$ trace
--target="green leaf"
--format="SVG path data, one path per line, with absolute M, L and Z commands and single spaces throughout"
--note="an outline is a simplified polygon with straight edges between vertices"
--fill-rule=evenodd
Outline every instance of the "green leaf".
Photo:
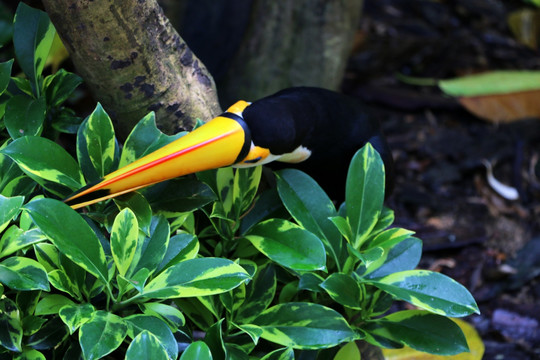
M 369 274 L 369 278 L 377 278 L 386 276 L 398 272 L 415 269 L 420 260 L 422 252 L 422 240 L 412 237 L 411 237 L 402 241 L 391 249 L 383 258 L 384 262 L 370 273 Z
M 176 359 L 178 355 L 178 346 L 175 338 L 171 330 L 164 321 L 156 317 L 147 315 L 133 315 L 126 318 L 125 319 L 129 326 L 128 335 L 135 340 L 141 333 L 148 332 L 155 337 L 157 344 L 164 350 L 166 359 L 167 355 L 171 359 Z
M 262 166 L 256 166 L 258 167 L 244 168 L 236 168 L 233 187 L 233 206 L 236 211 L 236 217 L 238 217 L 244 212 L 250 208 L 256 195 L 260 181 L 262 172 Z
M 185 349 L 180 358 L 180 360 L 212 360 L 213 358 L 208 345 L 202 341 L 197 341 L 192 343 Z
M 11 41 L 13 32 L 13 16 L 11 11 L 4 3 L 0 3 L 0 49 L 9 42 Z
M 155 212 L 159 211 L 172 212 L 187 212 L 195 210 L 215 200 L 215 195 L 209 186 L 195 179 L 186 177 L 180 178 L 162 182 L 146 188 L 142 192 L 147 199 L 150 205 Z
M 350 244 L 353 239 L 353 235 L 351 227 L 349 223 L 346 218 L 339 216 L 334 216 L 329 218 L 329 219 L 334 225 L 344 238 L 345 238 Z
M 62 320 L 68 327 L 70 335 L 72 334 L 82 325 L 87 322 L 91 320 L 95 312 L 94 306 L 88 303 L 84 304 L 75 304 L 73 303 L 64 305 L 59 311 L 59 315 Z
M 231 290 L 247 280 L 249 276 L 245 270 L 237 264 L 227 259 L 217 258 L 198 258 L 181 262 L 168 268 L 146 285 L 142 294 L 143 296 L 153 298 L 163 298 L 204 296 L 217 294 Z
M 198 239 L 195 235 L 183 232 L 181 232 L 169 238 L 169 245 L 162 261 L 157 270 L 160 271 L 163 269 L 186 260 L 195 258 L 199 251 L 200 245 Z
M 20 211 L 20 207 L 21 207 L 24 201 L 24 197 L 20 196 L 14 197 L 9 198 L 2 195 L 0 195 L 0 233 L 6 228 L 13 218 L 14 218 L 18 215 Z M 2 244 L 4 243 L 2 240 Z M 1 247 L 4 248 L 4 246 Z
M 46 357 L 40 352 L 34 349 L 26 348 L 24 349 L 23 349 L 22 353 L 15 356 L 14 356 L 13 360 L 46 360 Z
M 95 109 L 85 121 L 80 125 L 77 135 L 77 156 L 85 177 L 91 181 L 96 181 L 108 174 L 113 170 L 116 148 L 116 143 L 113 126 L 109 117 L 100 104 L 98 104 Z
M 334 310 L 318 304 L 308 303 L 288 303 L 277 305 L 266 310 L 255 319 L 252 323 L 264 329 L 261 337 L 267 340 L 284 346 L 288 346 L 297 349 L 319 349 L 334 346 L 342 342 L 349 341 L 355 338 L 355 334 L 341 315 Z
M 79 342 L 85 358 L 89 360 L 101 358 L 113 351 L 121 345 L 127 333 L 128 327 L 124 320 L 118 316 L 105 311 L 97 311 L 91 320 L 81 325 L 79 332 Z
M 46 315 L 57 314 L 61 308 L 67 305 L 72 305 L 75 303 L 68 298 L 62 295 L 58 294 L 45 294 L 42 298 L 38 303 L 35 310 L 35 315 Z
M 120 160 L 119 167 L 122 167 L 129 164 L 138 159 L 162 147 L 186 134 L 184 133 L 180 133 L 173 136 L 167 136 L 157 129 L 155 121 L 155 115 L 152 111 L 144 117 L 133 129 L 126 141 L 123 148 Z
M 495 71 L 482 73 L 468 76 L 445 80 L 441 80 L 438 84 L 442 91 L 451 96 L 475 96 L 499 94 L 521 92 L 539 89 L 540 79 L 540 71 L 505 70 L 507 71 Z
M 149 235 L 150 233 L 150 226 L 152 219 L 152 210 L 146 198 L 137 192 L 133 192 L 135 193 L 128 194 L 124 197 L 117 198 L 113 199 L 119 208 L 119 209 L 130 208 L 136 216 L 138 223 L 139 227 L 144 234 Z
M 84 269 L 101 280 L 104 284 L 108 284 L 108 271 L 104 251 L 97 237 L 85 220 L 76 212 L 68 206 L 59 201 L 50 199 L 39 199 L 26 204 L 25 207 L 32 219 L 41 230 L 53 243 L 57 248 L 71 260 Z
M 26 344 L 31 347 L 37 350 L 45 350 L 52 349 L 56 347 L 66 339 L 68 335 L 68 331 L 66 327 L 58 317 L 53 317 L 46 322 L 39 330 L 28 338 Z
M 257 345 L 259 339 L 263 332 L 261 328 L 255 325 L 247 324 L 249 325 L 240 325 L 232 323 L 235 326 L 250 337 L 253 342 L 254 345 Z
M 454 355 L 462 352 L 469 351 L 465 337 L 457 324 L 446 317 L 419 310 L 407 310 L 394 313 L 385 317 L 378 319 L 373 323 L 367 325 L 364 329 L 374 335 L 388 338 L 417 350 L 439 355 Z
M 61 105 L 73 92 L 82 82 L 82 78 L 75 74 L 69 72 L 63 69 L 59 69 L 55 74 L 47 76 L 44 82 L 44 86 L 46 94 L 47 103 L 49 107 L 56 107 Z
M 361 354 L 356 342 L 349 342 L 338 351 L 333 359 L 334 360 L 361 360 Z
M 60 266 L 60 262 L 58 249 L 52 244 L 48 243 L 39 243 L 34 245 L 34 250 L 36 258 L 41 265 L 45 268 L 48 273 L 59 268 Z
M 120 275 L 124 276 L 129 268 L 139 246 L 138 244 L 139 234 L 138 223 L 134 213 L 127 207 L 116 216 L 111 232 L 111 239 L 110 239 L 112 255 L 117 268 Z
M 281 219 L 270 219 L 255 226 L 246 237 L 259 251 L 274 261 L 283 266 L 294 270 L 303 271 L 321 270 L 325 269 L 326 257 L 324 246 L 321 240 L 310 232 L 288 221 Z
M 2 95 L 6 89 L 9 83 L 10 79 L 11 71 L 14 60 L 12 59 L 11 59 L 7 61 L 0 63 L 0 95 Z
M 327 250 L 332 256 L 335 262 L 339 264 L 344 249 L 340 234 L 332 223 L 331 218 L 337 215 L 335 206 L 327 195 L 313 179 L 306 174 L 296 169 L 285 169 L 277 173 L 277 182 L 279 194 L 286 208 L 296 221 L 300 225 L 321 239 L 325 245 Z
M 415 232 L 401 228 L 392 228 L 381 232 L 376 236 L 369 242 L 368 247 L 375 247 L 390 248 L 414 234 Z
M 278 349 L 271 352 L 260 359 L 262 360 L 295 360 L 294 351 L 292 348 L 281 348 L 283 349 Z
M 241 218 L 240 233 L 243 237 L 255 225 L 264 220 L 272 218 L 287 218 L 289 215 L 283 205 L 276 188 L 270 188 L 261 193 L 256 200 L 253 207 Z
M 259 268 L 259 269 L 253 278 L 246 286 L 246 293 L 244 303 L 238 310 L 238 314 L 236 315 L 236 319 L 243 324 L 249 323 L 270 305 L 276 293 L 277 282 L 275 268 L 271 263 L 267 265 Z
M 180 327 L 185 325 L 185 318 L 181 312 L 177 308 L 163 303 L 148 302 L 139 305 L 144 314 L 154 316 L 166 322 L 171 329 L 176 330 Z
M 161 359 L 166 360 L 170 358 L 165 350 L 161 345 L 159 341 L 155 335 L 148 331 L 144 330 L 137 335 L 130 344 L 126 352 L 125 360 L 145 360 L 143 359 L 152 360 L 159 360 Z M 171 359 L 175 359 L 175 357 Z
M 55 30 L 46 13 L 42 11 L 32 8 L 21 2 L 18 6 L 14 20 L 14 26 L 13 41 L 16 55 L 19 65 L 38 90 L 38 79 L 43 69 L 51 46 L 54 38 Z
M 454 280 L 442 274 L 425 270 L 409 270 L 392 274 L 385 277 L 374 280 L 366 280 L 381 289 L 404 301 L 437 314 L 454 317 L 460 317 L 468 315 L 472 313 L 479 313 L 478 307 L 473 297 L 465 287 Z
M 19 310 L 14 302 L 8 298 L 2 297 L 0 300 L 0 327 L 3 331 L 0 331 L 0 345 L 9 350 L 20 352 L 22 348 L 21 344 L 23 333 L 22 325 L 21 324 Z
M 0 283 L 1 283 L 15 290 L 21 290 L 25 291 L 30 290 L 44 290 L 49 291 L 49 284 L 47 274 L 43 266 L 36 261 L 25 257 L 10 257 L 0 263 Z
M 80 289 L 78 288 L 77 284 L 72 281 L 75 279 L 71 279 L 63 270 L 58 269 L 50 272 L 48 274 L 49 281 L 53 287 L 61 291 L 65 292 L 73 297 L 77 298 L 81 297 Z
M 321 293 L 321 287 L 319 286 L 325 279 L 319 275 L 315 273 L 308 272 L 301 275 L 298 284 L 298 290 L 306 290 L 319 293 L 320 291 Z
M 149 269 L 149 275 L 156 271 L 157 268 L 162 261 L 164 257 L 168 247 L 170 231 L 169 224 L 163 216 L 153 216 L 150 228 L 150 237 L 146 237 L 142 242 L 135 255 L 136 262 L 136 266 L 130 270 L 130 274 L 135 273 L 143 268 Z
M 6 111 L 4 119 L 6 128 L 8 131 L 12 139 L 17 139 L 26 136 L 36 136 L 40 135 L 43 128 L 43 123 L 45 119 L 46 109 L 45 99 L 43 98 L 34 99 L 25 95 L 16 95 L 8 100 L 6 104 Z
M 384 165 L 380 156 L 370 143 L 368 143 L 356 153 L 351 162 L 348 173 L 346 187 L 346 209 L 347 215 L 354 237 L 352 244 L 353 248 L 358 249 L 362 243 L 370 233 L 377 223 L 381 212 L 384 199 Z
M 323 282 L 319 286 L 323 288 L 333 300 L 340 304 L 350 308 L 357 309 L 361 308 L 360 304 L 362 291 L 356 280 L 351 275 L 340 273 L 333 273 Z
M 10 255 L 33 244 L 39 243 L 47 238 L 38 229 L 33 229 L 26 231 L 21 230 L 21 229 L 14 225 L 6 230 L 0 239 L 0 258 Z M 0 197 L 1 200 L 1 194 Z M 1 210 L 1 204 L 0 207 Z
M 12 142 L 5 148 L 0 151 L 3 154 L 8 156 L 17 163 L 24 172 L 33 178 L 44 179 L 56 183 L 64 185 L 74 190 L 80 188 L 83 182 L 79 167 L 75 161 L 62 147 L 48 139 L 39 137 L 22 137 Z

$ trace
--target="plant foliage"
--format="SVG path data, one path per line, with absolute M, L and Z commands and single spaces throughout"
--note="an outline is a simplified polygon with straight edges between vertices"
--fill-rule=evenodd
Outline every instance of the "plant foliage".
M 114 200 L 94 204 L 80 214 L 59 200 L 75 189 L 173 140 L 156 129 L 153 114 L 146 116 L 134 129 L 120 151 L 109 116 L 100 105 L 81 123 L 64 104 L 81 80 L 77 76 L 62 70 L 44 77 L 42 73 L 54 31 L 45 14 L 21 3 L 16 13 L 13 39 L 18 65 L 26 76 L 12 77 L 13 59 L 0 64 L 0 103 L 3 141 L 0 159 L 0 356 L 18 358 L 74 358 L 97 359 L 107 357 L 134 359 L 293 359 L 310 350 L 313 358 L 361 358 L 354 342 L 361 339 L 379 347 L 396 348 L 407 346 L 424 352 L 449 355 L 468 350 L 461 329 L 446 316 L 461 317 L 478 311 L 476 303 L 466 288 L 442 274 L 416 269 L 421 253 L 421 242 L 408 230 L 392 227 L 393 212 L 383 206 L 384 168 L 381 158 L 370 144 L 359 150 L 351 162 L 346 185 L 346 203 L 338 209 L 312 178 L 296 169 L 276 172 L 277 188 L 260 190 L 261 168 L 241 169 L 224 168 L 166 182 Z M 76 132 L 76 160 L 54 140 L 58 131 Z M 388 312 L 394 300 L 408 301 L 419 309 Z

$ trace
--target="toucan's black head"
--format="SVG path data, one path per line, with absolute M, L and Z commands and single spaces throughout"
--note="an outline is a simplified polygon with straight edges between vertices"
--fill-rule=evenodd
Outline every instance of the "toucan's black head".
M 253 144 L 268 149 L 273 156 L 282 156 L 274 160 L 289 162 L 300 162 L 294 166 L 308 173 L 332 196 L 337 200 L 342 200 L 344 196 L 346 174 L 351 160 L 356 151 L 369 141 L 380 154 L 385 164 L 386 176 L 386 195 L 390 193 L 393 187 L 393 162 L 390 151 L 377 120 L 370 116 L 365 105 L 356 99 L 325 89 L 308 87 L 297 87 L 287 89 L 270 96 L 254 102 L 243 111 L 242 115 L 250 131 Z M 275 169 L 291 166 L 273 162 L 270 166 Z

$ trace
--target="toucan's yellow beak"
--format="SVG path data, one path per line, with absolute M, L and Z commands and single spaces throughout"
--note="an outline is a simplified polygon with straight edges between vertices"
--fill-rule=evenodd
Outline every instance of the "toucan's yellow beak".
M 235 118 L 250 104 L 240 100 L 225 113 L 213 119 L 190 133 L 144 157 L 104 177 L 99 183 L 86 186 L 64 200 L 68 204 L 75 209 L 123 194 L 146 186 L 177 177 L 201 171 L 232 165 L 236 163 L 256 163 L 264 153 L 260 148 L 253 149 L 249 132 L 243 121 L 239 121 Z

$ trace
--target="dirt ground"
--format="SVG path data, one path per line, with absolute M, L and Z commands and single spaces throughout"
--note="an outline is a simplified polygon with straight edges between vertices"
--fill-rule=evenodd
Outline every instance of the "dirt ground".
M 343 87 L 344 92 L 361 98 L 370 105 L 382 122 L 396 161 L 396 188 L 388 204 L 396 212 L 396 224 L 415 231 L 424 242 L 424 255 L 420 266 L 443 272 L 465 285 L 475 296 L 482 313 L 465 319 L 476 327 L 486 346 L 485 359 L 540 359 L 540 161 L 540 120 L 526 119 L 507 124 L 496 124 L 479 119 L 462 108 L 457 101 L 443 95 L 437 87 L 412 85 L 399 80 L 399 74 L 413 77 L 443 79 L 489 70 L 514 69 L 540 69 L 540 55 L 537 50 L 520 44 L 509 29 L 507 20 L 510 13 L 527 5 L 520 1 L 471 0 L 366 0 L 362 23 Z M 497 194 L 486 180 L 486 169 L 482 163 L 483 158 L 493 162 L 493 174 L 500 182 L 516 188 L 519 193 L 519 200 L 509 201 Z

